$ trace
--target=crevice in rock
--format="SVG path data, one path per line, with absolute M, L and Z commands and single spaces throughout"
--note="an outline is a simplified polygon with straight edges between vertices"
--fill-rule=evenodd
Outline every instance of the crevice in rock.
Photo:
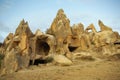
M 30 65 L 28 66 L 33 65 L 46 64 L 47 62 L 47 61 L 42 59 L 36 59 L 34 62 L 34 64 L 32 60 L 30 60 L 29 64 Z
M 70 46 L 68 47 L 70 52 L 74 52 L 78 47 L 77 47 Z
M 120 43 L 114 43 L 114 45 L 120 45 Z

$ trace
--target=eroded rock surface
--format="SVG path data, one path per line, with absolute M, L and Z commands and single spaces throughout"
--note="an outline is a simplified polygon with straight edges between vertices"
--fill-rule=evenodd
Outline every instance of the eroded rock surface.
M 3 43 L 4 44 L 1 44 L 0 52 L 5 56 L 2 65 L 2 74 L 12 73 L 20 69 L 26 68 L 31 65 L 39 64 L 39 62 L 44 61 L 51 55 L 53 55 L 51 57 L 56 63 L 64 65 L 72 65 L 74 60 L 73 61 L 74 53 L 83 53 L 84 57 L 85 58 L 92 58 L 91 53 L 93 53 L 105 55 L 105 54 L 110 55 L 117 53 L 120 53 L 120 36 L 118 32 L 114 32 L 111 28 L 103 24 L 103 22 L 99 20 L 98 22 L 100 29 L 98 32 L 93 24 L 90 24 L 85 30 L 83 23 L 75 24 L 71 27 L 70 25 L 70 21 L 65 14 L 63 10 L 64 9 L 60 9 L 57 14 L 50 27 L 46 32 L 46 33 L 41 32 L 39 29 L 33 34 L 29 27 L 28 22 L 25 22 L 23 19 L 20 23 L 17 28 L 15 32 L 15 34 L 11 33 L 6 37 Z M 86 54 L 84 54 L 86 52 L 90 54 L 90 57 Z

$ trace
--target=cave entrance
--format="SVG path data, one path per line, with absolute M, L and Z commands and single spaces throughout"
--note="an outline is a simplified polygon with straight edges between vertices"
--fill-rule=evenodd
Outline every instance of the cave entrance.
M 31 61 L 30 59 L 29 65 L 33 65 L 46 64 L 47 62 L 48 61 L 41 59 L 35 59 L 34 64 L 32 59 Z
M 69 46 L 68 48 L 70 52 L 74 52 L 78 47 Z
M 113 44 L 116 45 L 120 45 L 120 41 L 119 43 L 117 42 Z
M 36 52 L 35 50 L 36 54 L 45 56 L 48 55 L 49 51 L 50 51 L 50 47 L 47 42 L 43 41 L 42 41 L 38 39 L 36 42 Z
M 35 47 L 36 46 L 35 50 L 36 56 L 36 57 L 34 61 L 32 60 L 29 61 L 29 65 L 35 65 L 42 64 L 46 64 L 47 63 L 45 59 L 44 61 L 44 57 L 48 55 L 50 50 L 50 47 L 48 43 L 47 42 L 40 39 L 37 39 Z

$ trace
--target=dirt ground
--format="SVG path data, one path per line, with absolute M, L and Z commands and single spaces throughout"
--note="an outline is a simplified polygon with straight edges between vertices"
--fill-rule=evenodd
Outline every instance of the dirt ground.
M 87 61 L 77 60 L 79 61 L 74 61 L 74 65 L 68 66 L 62 66 L 58 65 L 48 64 L 47 65 L 41 64 L 37 66 L 31 66 L 27 69 L 19 70 L 19 71 L 12 74 L 2 76 L 1 78 L 0 76 L 0 80 L 120 80 L 120 60 L 111 60 L 113 61 L 105 60 L 99 60 L 91 61 Z

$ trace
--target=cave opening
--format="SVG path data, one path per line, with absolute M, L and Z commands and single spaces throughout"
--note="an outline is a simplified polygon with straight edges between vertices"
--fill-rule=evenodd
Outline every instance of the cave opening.
M 41 55 L 46 55 L 44 56 L 48 55 L 49 51 L 50 51 L 50 47 L 47 42 L 43 41 L 42 41 L 38 39 L 36 42 L 36 52 L 35 50 L 36 54 Z
M 116 43 L 113 44 L 115 45 L 120 45 L 120 43 L 116 42 Z
M 68 46 L 68 48 L 70 52 L 74 52 L 78 47 Z
M 45 41 L 40 39 L 37 39 L 36 44 L 35 52 L 36 56 L 34 60 L 30 60 L 29 63 L 29 65 L 35 65 L 42 64 L 46 64 L 48 62 L 43 58 L 49 54 L 50 48 L 49 44 Z
M 46 64 L 47 62 L 48 61 L 41 59 L 35 59 L 34 64 L 32 59 L 31 61 L 30 59 L 29 64 L 29 65 L 33 65 Z

